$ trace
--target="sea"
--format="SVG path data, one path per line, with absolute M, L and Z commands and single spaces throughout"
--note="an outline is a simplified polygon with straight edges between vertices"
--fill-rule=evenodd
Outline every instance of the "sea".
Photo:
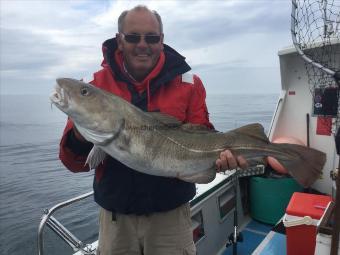
M 38 226 L 45 209 L 64 201 L 92 190 L 93 171 L 84 173 L 72 173 L 63 166 L 58 157 L 59 143 L 67 117 L 55 107 L 52 108 L 47 95 L 0 95 L 0 255 L 30 255 L 37 254 L 37 236 Z M 218 131 L 227 131 L 250 123 L 259 122 L 268 131 L 279 94 L 215 94 L 207 95 L 207 103 L 211 121 Z M 93 196 L 57 212 L 54 217 L 70 230 L 74 235 L 85 243 L 91 243 L 97 239 L 98 223 L 98 207 L 93 200 Z M 44 249 L 46 255 L 63 255 L 72 254 L 73 250 L 50 230 L 46 227 L 44 231 Z

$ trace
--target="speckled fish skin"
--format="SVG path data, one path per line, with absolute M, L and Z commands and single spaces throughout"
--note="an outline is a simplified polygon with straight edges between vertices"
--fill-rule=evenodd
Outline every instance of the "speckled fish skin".
M 274 144 L 270 143 L 261 124 L 252 124 L 233 130 L 224 133 L 200 128 L 193 128 L 188 124 L 182 124 L 173 118 L 159 113 L 151 113 L 143 111 L 121 98 L 91 85 L 77 80 L 66 78 L 58 78 L 55 90 L 50 98 L 52 103 L 69 116 L 85 139 L 94 144 L 94 149 L 90 152 L 87 162 L 94 169 L 104 158 L 106 153 L 131 168 L 147 174 L 178 178 L 188 182 L 201 183 L 207 183 L 215 179 L 216 169 L 215 162 L 221 152 L 227 149 L 231 150 L 235 155 L 242 155 L 248 162 L 250 166 L 258 164 L 265 164 L 264 157 L 271 156 L 276 158 L 300 184 L 306 187 L 311 185 L 320 175 L 326 159 L 325 153 L 304 146 L 289 144 Z

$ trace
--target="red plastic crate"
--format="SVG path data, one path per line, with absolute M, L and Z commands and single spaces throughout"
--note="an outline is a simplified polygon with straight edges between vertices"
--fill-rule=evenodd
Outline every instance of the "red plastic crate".
M 287 255 L 314 255 L 316 240 L 316 226 L 319 220 L 322 216 L 326 208 L 328 203 L 332 200 L 330 196 L 310 194 L 305 193 L 295 192 L 292 196 L 288 205 L 286 209 L 286 213 L 284 217 L 283 222 L 286 228 Z

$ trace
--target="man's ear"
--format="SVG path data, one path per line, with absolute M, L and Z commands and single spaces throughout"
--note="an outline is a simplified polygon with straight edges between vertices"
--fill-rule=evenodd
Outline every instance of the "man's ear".
M 122 39 L 123 41 L 122 35 L 120 33 L 116 33 L 116 39 L 118 47 L 118 48 L 121 52 L 123 49 L 123 44 Z

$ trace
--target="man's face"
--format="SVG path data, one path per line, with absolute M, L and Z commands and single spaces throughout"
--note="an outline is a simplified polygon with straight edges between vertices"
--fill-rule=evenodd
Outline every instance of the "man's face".
M 160 26 L 155 15 L 147 11 L 141 10 L 137 11 L 131 11 L 126 15 L 123 26 L 123 34 L 128 35 L 134 34 L 143 35 L 140 41 L 136 43 L 127 42 L 126 36 L 117 33 L 118 48 L 123 52 L 124 62 L 129 73 L 137 80 L 141 81 L 147 76 L 156 64 L 163 48 L 163 34 L 160 33 Z M 146 43 L 144 36 L 146 35 L 161 35 L 161 40 L 157 43 Z

